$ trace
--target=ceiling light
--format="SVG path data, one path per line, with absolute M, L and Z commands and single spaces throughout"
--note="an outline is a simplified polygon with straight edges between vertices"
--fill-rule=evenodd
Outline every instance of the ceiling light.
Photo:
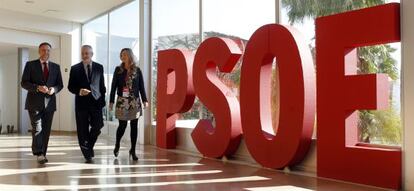
M 61 11 L 54 9 L 49 9 L 47 10 L 46 10 L 42 13 L 57 13 Z

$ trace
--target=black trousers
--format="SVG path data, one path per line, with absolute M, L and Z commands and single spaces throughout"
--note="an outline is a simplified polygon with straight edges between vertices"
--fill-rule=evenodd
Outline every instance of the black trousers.
M 49 139 L 51 130 L 51 127 L 53 119 L 54 111 L 48 111 L 44 110 L 42 111 L 29 111 L 29 116 L 31 121 L 32 131 L 32 153 L 37 156 L 42 155 L 46 156 Z
M 102 109 L 90 108 L 82 109 L 76 109 L 76 118 L 77 130 L 78 140 L 83 156 L 87 158 L 93 157 L 93 148 L 101 132 L 103 125 L 103 120 Z

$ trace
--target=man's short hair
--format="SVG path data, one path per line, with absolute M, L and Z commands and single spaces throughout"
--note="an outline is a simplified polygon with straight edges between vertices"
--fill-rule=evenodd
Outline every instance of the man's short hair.
M 42 46 L 46 45 L 50 47 L 51 48 L 52 48 L 51 44 L 47 42 L 42 42 L 39 46 L 39 50 Z
M 82 45 L 81 49 L 82 48 L 87 48 L 93 50 L 92 46 L 90 45 Z

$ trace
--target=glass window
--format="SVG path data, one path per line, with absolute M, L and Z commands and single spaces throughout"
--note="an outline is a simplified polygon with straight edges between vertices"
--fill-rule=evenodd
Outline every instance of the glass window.
M 152 110 L 153 122 L 156 118 L 156 107 L 157 63 L 157 51 L 167 49 L 178 48 L 194 50 L 198 47 L 200 42 L 199 25 L 199 0 L 152 0 L 152 43 L 153 47 L 152 76 Z M 182 115 L 180 119 L 191 119 L 194 112 L 190 111 Z
M 358 59 L 358 72 L 362 74 L 367 73 L 385 73 L 389 75 L 391 93 L 389 98 L 390 106 L 387 110 L 369 111 L 363 110 L 359 111 L 359 119 L 358 126 L 360 134 L 360 142 L 375 144 L 396 145 L 401 145 L 401 134 L 402 128 L 400 111 L 401 107 L 400 97 L 401 91 L 400 72 L 401 74 L 401 47 L 400 43 L 389 44 L 365 47 L 361 47 L 357 49 Z M 392 2 L 399 2 L 399 0 L 383 0 L 361 1 L 345 1 L 347 0 L 334 1 L 329 4 L 322 0 L 310 1 L 305 6 L 290 0 L 282 0 L 282 5 L 281 20 L 282 24 L 287 24 L 292 25 L 304 34 L 311 48 L 313 56 L 315 57 L 315 31 L 314 20 L 318 17 L 377 5 Z
M 94 50 L 93 60 L 103 65 L 104 71 L 108 71 L 108 64 L 107 66 L 108 60 L 108 14 L 106 14 L 89 22 L 83 25 L 82 30 L 82 43 L 83 45 L 87 44 L 92 46 Z M 105 107 L 103 112 L 105 121 L 108 117 L 107 112 L 107 108 Z M 108 88 L 108 77 L 109 76 L 105 75 L 105 84 Z
M 249 0 L 207 0 L 203 2 L 203 27 L 204 37 L 207 38 L 213 36 L 222 36 L 226 37 L 230 36 L 238 39 L 248 40 L 253 32 L 263 25 L 273 23 L 275 23 L 275 0 L 263 0 L 259 1 Z
M 245 46 L 251 35 L 260 27 L 267 24 L 275 23 L 275 17 L 276 13 L 275 8 L 275 0 L 263 0 L 259 2 L 251 0 L 228 0 L 224 1 L 220 0 L 209 0 L 207 1 L 203 1 L 203 38 L 206 39 L 212 37 L 224 37 L 232 39 L 239 45 L 240 49 L 244 51 Z M 225 73 L 217 72 L 220 79 L 239 96 L 239 89 L 241 66 L 242 57 L 231 73 Z M 214 121 L 214 118 L 212 114 L 204 105 L 197 100 L 193 108 L 193 109 L 199 112 L 198 118 L 209 119 Z M 274 122 L 275 120 L 277 109 L 273 109 L 272 116 Z M 275 84 L 275 78 L 273 78 L 272 83 Z M 275 128 L 278 125 L 274 124 Z M 270 130 L 269 133 L 273 133 Z
M 92 46 L 94 50 L 94 54 L 93 59 L 94 60 L 102 64 L 106 64 L 108 60 L 108 15 L 106 14 L 87 23 L 83 25 L 82 30 L 82 44 L 87 44 Z
M 131 48 L 138 58 L 139 52 L 139 1 L 132 1 L 132 2 L 98 18 L 95 19 L 83 25 L 82 30 L 82 44 L 90 44 L 94 49 L 94 55 L 93 59 L 104 66 L 105 80 L 105 84 L 107 88 L 107 93 L 106 98 L 108 102 L 109 100 L 110 87 L 112 82 L 112 77 L 115 67 L 120 64 L 120 59 L 119 54 L 122 48 Z M 105 106 L 104 111 L 104 116 L 106 121 L 115 121 L 114 112 L 109 112 Z
M 110 69 L 109 73 L 113 74 L 115 67 L 119 65 L 121 61 L 119 56 L 121 49 L 126 48 L 131 48 L 138 59 L 139 51 L 139 1 L 134 1 L 110 13 L 110 45 L 109 56 L 110 60 L 109 63 Z
M 134 1 L 109 13 L 109 29 L 110 33 L 109 37 L 110 41 L 109 46 L 109 55 L 108 70 L 105 71 L 107 77 L 109 86 L 107 86 L 109 93 L 113 75 L 116 67 L 120 65 L 120 51 L 124 48 L 131 48 L 137 58 L 137 63 L 139 60 L 139 10 L 139 1 Z M 108 121 L 115 121 L 114 112 L 108 112 Z

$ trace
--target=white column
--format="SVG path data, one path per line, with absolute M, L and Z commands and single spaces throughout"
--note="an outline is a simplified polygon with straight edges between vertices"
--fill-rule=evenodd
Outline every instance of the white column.
M 152 95 L 151 86 L 151 76 L 152 72 L 151 59 L 151 51 L 152 47 L 151 42 L 151 7 L 150 0 L 140 0 L 140 6 L 139 14 L 140 12 L 139 42 L 140 40 L 139 47 L 139 65 L 143 70 L 143 74 L 145 85 L 146 92 L 149 104 L 151 104 Z M 151 106 L 144 110 L 143 119 L 139 120 L 138 138 L 139 144 L 149 144 L 150 140 L 151 120 Z
M 281 22 L 281 16 L 282 4 L 281 0 L 275 0 L 275 23 L 276 23 L 280 24 Z
M 403 129 L 403 180 L 404 190 L 414 190 L 414 120 L 414 48 L 414 21 L 411 19 L 414 18 L 414 1 L 410 0 L 403 0 L 401 4 L 402 18 L 401 16 L 402 36 L 402 107 Z
M 74 95 L 68 91 L 67 87 L 69 79 L 69 73 L 72 65 L 80 61 L 80 32 L 79 27 L 69 34 L 61 35 L 60 60 L 59 64 L 60 64 L 61 71 L 64 87 L 61 92 L 58 93 L 59 101 L 58 113 L 55 113 L 54 120 L 59 118 L 59 131 L 76 132 L 76 128 L 75 109 Z
M 21 81 L 21 77 L 23 73 L 23 71 L 27 61 L 29 61 L 29 49 L 27 48 L 18 48 L 18 69 L 19 73 L 17 74 L 18 76 L 18 97 L 19 95 L 18 108 L 18 130 L 19 134 L 28 134 L 28 130 L 31 129 L 30 124 L 29 116 L 26 110 L 25 109 L 25 101 L 27 93 L 27 91 L 20 86 Z

